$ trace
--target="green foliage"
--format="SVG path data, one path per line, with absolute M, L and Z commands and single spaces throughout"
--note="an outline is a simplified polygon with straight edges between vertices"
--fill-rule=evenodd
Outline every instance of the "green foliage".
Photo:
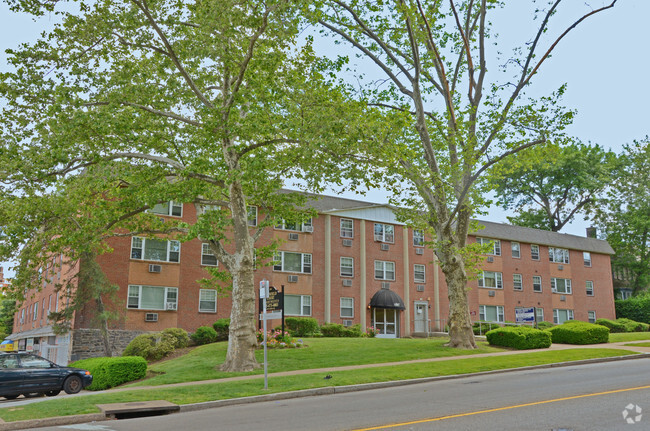
M 11 299 L 3 299 L 0 303 L 0 340 L 2 340 L 13 332 L 14 315 L 16 311 L 16 301 Z
M 501 325 L 495 322 L 474 322 L 473 327 L 473 331 L 475 335 L 484 335 L 491 330 L 495 329 L 500 327 Z
M 552 342 L 563 344 L 576 344 L 581 345 L 588 344 L 607 343 L 609 338 L 609 329 L 604 326 L 574 320 L 568 321 L 561 325 L 555 326 L 547 330 L 552 334 Z
M 345 327 L 341 324 L 329 323 L 325 323 L 327 324 L 321 325 L 320 330 L 324 337 L 361 337 L 362 335 L 361 328 L 359 324 L 349 327 Z
M 601 318 L 595 321 L 596 324 L 607 327 L 610 331 L 610 333 L 616 333 L 631 332 L 633 331 L 628 331 L 625 324 L 617 320 L 613 320 Z
M 217 333 L 213 327 L 207 326 L 201 326 L 191 335 L 191 339 L 198 345 L 202 345 L 217 342 Z
M 213 327 L 217 334 L 217 338 L 216 341 L 225 341 L 229 339 L 230 318 L 223 318 L 216 321 L 213 325 Z
M 543 321 L 537 323 L 537 328 L 541 330 L 542 330 L 548 329 L 556 325 L 550 322 Z
M 549 332 L 525 326 L 507 326 L 502 328 L 494 329 L 486 333 L 486 337 L 489 344 L 492 345 L 514 348 L 520 350 L 529 349 L 548 348 L 551 344 L 551 335 Z
M 143 358 L 139 356 L 124 356 L 122 357 L 106 357 L 85 359 L 71 363 L 70 366 L 85 369 L 91 372 L 93 376 L 93 383 L 85 389 L 92 390 L 102 390 L 117 386 L 121 384 L 141 379 L 146 376 L 147 365 L 147 361 Z
M 181 328 L 165 328 L 161 333 L 162 337 L 170 342 L 174 349 L 178 349 L 183 348 L 188 346 L 189 342 L 189 337 L 188 332 Z
M 316 334 L 320 333 L 318 321 L 314 318 L 306 317 L 285 317 L 285 323 L 289 332 L 296 337 L 307 337 Z
M 619 318 L 626 318 L 631 320 L 650 324 L 650 294 L 639 295 L 624 300 L 616 300 L 615 303 L 616 316 Z
M 166 356 L 174 350 L 175 337 L 168 336 L 164 336 L 160 333 L 155 333 L 151 334 L 142 334 L 135 337 L 129 344 L 123 352 L 122 356 L 139 356 L 149 361 L 153 361 L 161 359 Z

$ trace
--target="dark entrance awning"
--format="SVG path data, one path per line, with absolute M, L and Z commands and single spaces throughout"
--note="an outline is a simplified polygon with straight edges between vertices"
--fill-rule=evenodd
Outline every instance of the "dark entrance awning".
M 396 293 L 388 289 L 381 289 L 374 295 L 370 301 L 370 306 L 374 308 L 394 309 L 401 310 L 405 310 L 405 306 L 403 301 L 401 297 Z

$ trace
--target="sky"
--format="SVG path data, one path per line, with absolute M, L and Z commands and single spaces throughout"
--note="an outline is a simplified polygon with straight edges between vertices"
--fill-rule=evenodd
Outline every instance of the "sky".
M 650 30 L 647 21 L 650 16 L 650 0 L 619 0 L 614 8 L 593 16 L 573 30 L 561 43 L 533 81 L 529 94 L 546 95 L 566 82 L 567 90 L 563 99 L 563 104 L 579 113 L 567 132 L 585 142 L 592 142 L 617 152 L 621 151 L 623 145 L 648 135 L 648 102 L 650 98 L 650 86 L 648 82 L 650 59 L 646 43 L 650 40 Z M 7 70 L 7 56 L 4 51 L 25 42 L 34 42 L 41 32 L 52 28 L 55 18 L 47 15 L 35 21 L 27 15 L 12 13 L 3 1 L 0 5 L 0 71 Z M 505 51 L 517 44 L 530 40 L 534 33 L 531 9 L 532 0 L 509 0 L 506 9 L 494 16 L 493 21 L 498 35 L 499 50 Z M 567 0 L 557 15 L 558 25 L 551 29 L 557 31 L 572 22 L 583 13 L 609 3 L 602 0 L 583 1 Z M 387 193 L 380 190 L 370 190 L 365 197 L 350 194 L 342 196 L 382 203 L 387 201 Z M 588 222 L 579 219 L 563 230 L 564 233 L 584 236 Z M 506 222 L 506 212 L 493 206 L 482 219 L 498 222 Z

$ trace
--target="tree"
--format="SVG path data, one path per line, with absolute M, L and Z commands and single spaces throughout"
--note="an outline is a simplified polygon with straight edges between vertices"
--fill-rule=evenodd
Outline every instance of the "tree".
M 597 197 L 609 184 L 616 155 L 597 145 L 592 146 L 576 143 L 563 146 L 554 145 L 535 147 L 522 152 L 518 157 L 505 160 L 494 169 L 492 181 L 500 203 L 504 209 L 513 211 L 518 215 L 507 218 L 512 224 L 558 232 L 580 213 L 587 214 L 591 212 Z
M 317 192 L 323 179 L 337 180 L 342 168 L 354 173 L 359 167 L 341 164 L 330 155 L 355 144 L 362 104 L 348 103 L 345 93 L 333 87 L 322 75 L 308 40 L 298 46 L 297 2 L 285 0 L 210 0 L 194 3 L 105 0 L 77 3 L 74 13 L 58 9 L 63 2 L 37 3 L 27 0 L 15 2 L 16 8 L 38 14 L 51 9 L 60 14 L 61 24 L 35 44 L 9 53 L 13 71 L 3 74 L 0 92 L 5 103 L 1 118 L 0 180 L 2 184 L 2 257 L 20 262 L 13 286 L 19 295 L 25 288 L 38 287 L 47 273 L 42 271 L 53 254 L 65 253 L 71 266 L 79 267 L 82 258 L 111 251 L 110 239 L 119 235 L 175 238 L 184 241 L 196 238 L 208 244 L 226 272 L 212 271 L 213 277 L 231 282 L 232 309 L 228 350 L 223 371 L 248 371 L 259 366 L 256 361 L 254 261 L 256 251 L 259 265 L 272 253 L 272 246 L 256 250 L 255 242 L 276 217 L 298 219 L 310 216 L 307 210 L 295 211 L 306 198 L 300 193 L 280 193 L 284 178 L 296 178 Z M 192 203 L 197 209 L 197 223 L 189 224 L 162 221 L 148 209 L 174 202 Z M 255 227 L 248 224 L 250 204 L 259 206 L 266 214 Z M 97 298 L 97 294 L 76 294 L 81 298 Z M 84 283 L 72 287 L 82 290 Z
M 564 88 L 548 96 L 535 99 L 525 98 L 524 91 L 563 37 L 589 17 L 614 6 L 615 2 L 597 9 L 591 9 L 556 37 L 549 40 L 549 23 L 558 10 L 559 0 L 534 13 L 541 19 L 531 40 L 504 62 L 506 72 L 514 70 L 511 80 L 488 80 L 488 55 L 492 35 L 488 15 L 503 3 L 488 0 L 476 1 L 422 2 L 418 0 L 398 0 L 394 2 L 323 0 L 315 3 L 312 20 L 320 25 L 324 33 L 352 46 L 362 62 L 364 74 L 359 77 L 362 99 L 393 118 L 384 122 L 384 128 L 376 131 L 375 145 L 367 150 L 375 165 L 385 173 L 388 185 L 395 191 L 394 203 L 411 210 L 403 213 L 403 218 L 427 228 L 435 239 L 434 247 L 448 287 L 450 304 L 449 320 L 450 346 L 475 349 L 467 297 L 468 264 L 471 248 L 466 245 L 473 212 L 484 204 L 485 173 L 502 161 L 525 149 L 553 140 L 573 116 L 556 104 Z
M 602 200 L 595 218 L 601 231 L 601 235 L 606 239 L 615 251 L 612 264 L 615 273 L 624 273 L 634 294 L 641 292 L 650 286 L 650 180 L 647 173 L 650 168 L 650 141 L 646 139 L 624 147 L 624 152 L 619 158 L 619 164 L 614 180 L 608 189 L 606 198 Z
M 10 335 L 13 331 L 13 327 L 14 315 L 16 311 L 16 301 L 11 299 L 2 299 L 0 302 L 0 339 L 3 339 Z

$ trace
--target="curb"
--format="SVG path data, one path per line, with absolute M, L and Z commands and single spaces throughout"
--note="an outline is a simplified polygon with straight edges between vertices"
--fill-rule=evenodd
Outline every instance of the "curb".
M 638 354 L 605 358 L 598 358 L 514 368 L 445 376 L 427 377 L 423 378 L 342 386 L 332 386 L 328 387 L 237 398 L 182 405 L 180 407 L 180 413 L 197 411 L 234 405 L 238 405 L 298 398 L 313 396 L 331 395 L 402 386 L 439 381 L 452 380 L 475 376 L 480 376 L 530 370 L 554 368 L 648 358 L 650 353 L 640 353 Z M 103 413 L 90 414 L 71 416 L 67 416 L 11 422 L 3 422 L 0 418 L 0 431 L 4 431 L 75 424 L 111 420 Z

